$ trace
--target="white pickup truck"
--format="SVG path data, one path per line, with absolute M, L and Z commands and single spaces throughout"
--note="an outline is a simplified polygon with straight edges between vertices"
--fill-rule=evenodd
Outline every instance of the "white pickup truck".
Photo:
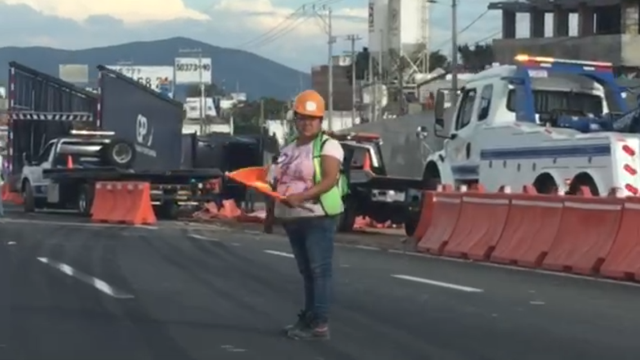
M 589 187 L 593 195 L 603 196 L 615 188 L 619 194 L 638 195 L 640 187 L 639 152 L 640 138 L 636 131 L 613 131 L 616 127 L 612 125 L 622 112 L 627 112 L 624 92 L 615 84 L 611 63 L 576 61 L 518 55 L 515 65 L 503 65 L 490 68 L 470 78 L 462 89 L 452 120 L 448 125 L 444 121 L 444 96 L 439 92 L 436 101 L 436 125 L 433 130 L 439 136 L 446 138 L 443 149 L 429 156 L 422 180 L 432 189 L 439 184 L 466 185 L 480 183 L 489 191 L 496 191 L 503 185 L 509 185 L 517 192 L 524 185 L 534 185 L 538 192 L 549 194 L 558 193 L 575 194 L 581 186 Z M 430 130 L 420 126 L 417 136 L 424 136 Z
M 74 209 L 85 215 L 89 213 L 93 196 L 93 183 L 88 181 L 91 177 L 87 176 L 87 172 L 96 173 L 97 169 L 102 169 L 109 167 L 128 169 L 133 165 L 136 155 L 135 147 L 127 141 L 115 139 L 113 132 L 97 131 L 72 131 L 69 136 L 52 140 L 47 144 L 36 158 L 30 159 L 27 154 L 23 154 L 24 166 L 21 173 L 20 187 L 24 200 L 24 210 L 28 213 L 40 208 Z M 47 172 L 70 167 L 77 167 L 87 171 L 76 171 L 77 176 L 54 180 L 46 176 Z

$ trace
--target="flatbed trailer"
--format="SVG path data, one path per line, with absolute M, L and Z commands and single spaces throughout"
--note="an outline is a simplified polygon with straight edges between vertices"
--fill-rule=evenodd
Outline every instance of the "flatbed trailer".
M 113 167 L 100 167 L 96 168 L 55 168 L 42 170 L 43 177 L 48 183 L 47 196 L 39 201 L 25 193 L 25 210 L 32 211 L 38 208 L 55 208 L 74 209 L 85 215 L 90 215 L 91 208 L 93 203 L 95 184 L 99 182 L 148 182 L 151 186 L 151 201 L 158 216 L 164 218 L 176 218 L 180 206 L 193 205 L 213 200 L 214 194 L 204 185 L 207 181 L 223 177 L 222 172 L 216 169 L 195 169 L 164 171 L 129 171 Z

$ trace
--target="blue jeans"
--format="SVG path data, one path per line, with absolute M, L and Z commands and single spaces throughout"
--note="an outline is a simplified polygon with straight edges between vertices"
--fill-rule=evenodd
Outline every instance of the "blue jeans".
M 305 301 L 305 311 L 313 315 L 314 320 L 320 323 L 328 322 L 332 291 L 333 254 L 334 250 L 334 239 L 337 227 L 338 217 L 317 217 L 301 218 L 284 222 L 283 226 L 289 239 L 299 270 L 303 278 Z

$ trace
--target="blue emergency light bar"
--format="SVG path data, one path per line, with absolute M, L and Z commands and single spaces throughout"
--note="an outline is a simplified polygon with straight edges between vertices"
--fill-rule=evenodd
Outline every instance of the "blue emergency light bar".
M 514 58 L 517 62 L 526 63 L 534 63 L 541 67 L 550 67 L 554 65 L 573 65 L 582 66 L 585 71 L 603 70 L 608 71 L 612 71 L 613 65 L 612 63 L 608 62 L 588 61 L 578 60 L 561 59 L 549 57 L 543 57 L 531 56 L 523 54 L 519 54 Z

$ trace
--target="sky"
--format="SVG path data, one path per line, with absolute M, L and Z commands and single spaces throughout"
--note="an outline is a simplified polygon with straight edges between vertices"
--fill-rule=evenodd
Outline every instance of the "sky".
M 314 65 L 324 64 L 327 60 L 327 38 L 322 21 L 311 10 L 294 12 L 307 0 L 109 0 L 96 1 L 75 0 L 0 0 L 0 46 L 44 46 L 65 49 L 79 49 L 105 46 L 135 41 L 154 40 L 182 36 L 219 46 L 243 49 L 306 72 Z M 357 47 L 366 46 L 368 29 L 367 18 L 368 0 L 324 0 L 334 10 L 334 33 L 337 38 L 335 54 L 342 54 L 351 46 L 345 38 L 348 33 L 362 36 Z M 438 0 L 431 7 L 430 43 L 432 49 L 441 48 L 450 53 L 451 23 L 451 0 Z M 460 43 L 484 41 L 500 34 L 500 13 L 491 11 L 460 36 Z M 489 0 L 459 0 L 458 23 L 460 30 L 485 11 Z M 528 20 L 525 14 L 518 19 L 518 34 L 528 36 Z

